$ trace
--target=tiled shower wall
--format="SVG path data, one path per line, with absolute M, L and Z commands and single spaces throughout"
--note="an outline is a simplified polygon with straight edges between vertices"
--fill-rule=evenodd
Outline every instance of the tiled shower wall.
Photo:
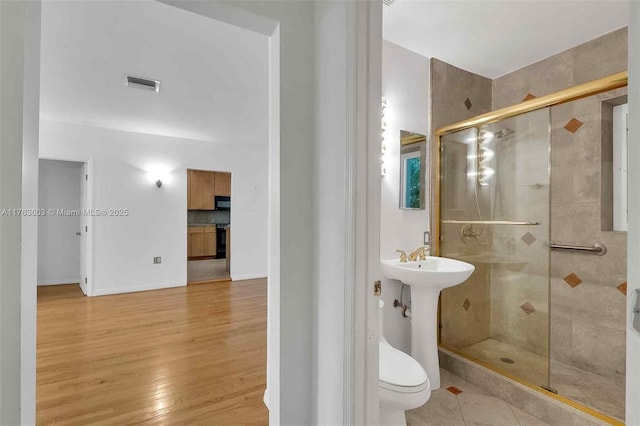
M 432 135 L 434 130 L 445 125 L 450 124 L 491 111 L 491 80 L 458 68 L 436 59 L 431 59 L 431 116 L 430 121 Z M 455 347 L 466 346 L 490 338 L 490 284 L 487 265 L 476 264 L 476 272 L 464 284 L 448 289 L 442 293 L 442 342 Z M 441 254 L 451 256 L 457 253 L 479 253 L 486 249 L 477 244 L 465 244 L 459 239 L 460 225 L 444 225 L 441 231 L 445 239 L 441 244 Z M 450 219 L 468 219 L 469 212 L 443 211 Z M 466 192 L 466 205 L 475 205 L 472 192 Z M 436 144 L 432 143 L 431 159 L 439 158 Z M 485 197 L 480 207 L 486 211 L 488 207 Z M 436 176 L 432 175 L 431 182 L 436 182 Z
M 626 95 L 626 88 L 551 108 L 551 242 L 584 245 L 603 242 L 608 248 L 607 255 L 601 256 L 571 252 L 552 251 L 551 256 L 551 269 L 550 352 L 551 358 L 607 377 L 623 380 L 625 369 L 625 330 L 626 232 L 604 231 L 602 205 L 607 205 L 607 192 L 601 189 L 602 182 L 608 182 L 601 170 L 608 170 L 609 155 L 602 146 L 602 134 L 610 130 L 610 123 L 603 115 L 603 101 Z M 512 105 L 532 96 L 538 97 L 627 69 L 627 29 L 623 28 L 494 80 L 492 93 L 493 110 Z M 551 377 L 553 385 L 553 362 Z
M 603 222 L 609 213 L 601 208 L 609 195 L 600 187 L 608 181 L 601 171 L 610 169 L 610 156 L 602 146 L 602 134 L 609 130 L 611 124 L 601 112 L 608 107 L 601 102 L 626 94 L 626 88 L 551 108 L 551 242 L 588 245 L 598 242 L 607 245 L 608 253 L 602 257 L 571 252 L 551 252 L 550 354 L 552 359 L 617 380 L 624 380 L 625 347 L 626 233 L 603 231 Z M 627 69 L 627 29 L 623 28 L 492 81 L 433 59 L 432 64 L 431 130 L 487 112 L 551 93 Z M 517 266 L 506 268 L 476 264 L 477 269 L 471 281 L 442 293 L 442 341 L 453 346 L 463 347 L 490 337 L 495 337 L 542 355 L 546 350 L 546 298 L 532 287 L 513 292 L 515 298 L 502 297 L 502 305 L 496 307 L 495 289 L 489 287 L 489 273 L 504 291 L 515 290 L 508 284 L 520 275 L 535 276 L 538 268 L 541 281 L 547 280 L 542 266 L 528 265 L 536 270 L 518 270 Z M 504 246 L 510 238 L 518 255 L 524 255 L 529 246 L 539 250 L 547 235 L 534 235 L 535 242 L 521 230 L 522 235 L 485 234 L 485 251 Z M 459 225 L 443 225 L 442 254 L 474 250 L 454 236 L 460 232 Z M 483 205 L 488 206 L 488 195 L 480 199 Z M 437 152 L 432 152 L 432 158 L 438 158 Z

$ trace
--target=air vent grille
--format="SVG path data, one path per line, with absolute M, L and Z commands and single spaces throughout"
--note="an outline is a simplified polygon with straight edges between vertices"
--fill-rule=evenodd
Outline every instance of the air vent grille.
M 151 90 L 157 92 L 159 92 L 160 85 L 160 81 L 143 78 L 131 76 L 126 76 L 126 82 L 127 86 L 132 87 L 141 88 L 147 90 Z
M 382 0 L 384 5 L 389 6 L 391 6 L 394 2 L 396 0 Z

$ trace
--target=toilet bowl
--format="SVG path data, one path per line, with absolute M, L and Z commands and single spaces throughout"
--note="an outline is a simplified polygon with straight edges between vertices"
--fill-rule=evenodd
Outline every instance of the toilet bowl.
M 379 353 L 379 389 L 380 411 L 380 426 L 406 426 L 405 411 L 419 407 L 427 402 L 431 394 L 430 384 L 426 372 L 418 362 L 407 354 L 395 348 L 388 343 L 383 334 L 383 314 L 384 302 L 379 300 L 379 328 L 380 332 Z

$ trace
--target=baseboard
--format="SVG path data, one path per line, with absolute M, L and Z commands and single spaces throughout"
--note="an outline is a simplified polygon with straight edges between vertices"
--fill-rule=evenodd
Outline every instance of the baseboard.
M 265 388 L 265 390 L 263 396 L 263 402 L 268 410 L 270 409 L 269 407 L 268 388 Z
M 262 279 L 266 278 L 266 274 L 241 274 L 239 275 L 231 274 L 231 277 L 232 281 L 238 281 L 256 279 Z
M 168 283 L 154 284 L 148 285 L 132 286 L 116 288 L 104 289 L 93 289 L 93 296 L 100 296 L 118 294 L 137 292 L 155 290 L 171 288 L 187 286 L 186 282 L 170 282 Z
M 79 284 L 82 278 L 78 277 L 74 277 L 76 278 L 59 279 L 55 280 L 49 280 L 41 281 L 43 282 L 38 281 L 37 286 L 50 286 L 54 285 L 75 284 Z

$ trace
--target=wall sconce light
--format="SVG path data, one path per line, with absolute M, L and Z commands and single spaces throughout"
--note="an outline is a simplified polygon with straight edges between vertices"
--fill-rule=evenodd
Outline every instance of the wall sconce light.
M 381 176 L 386 176 L 386 171 L 385 156 L 387 147 L 385 140 L 385 135 L 387 128 L 387 126 L 385 114 L 385 110 L 387 106 L 387 102 L 385 97 L 383 96 L 381 100 Z
M 169 173 L 169 169 L 164 166 L 157 165 L 147 168 L 147 173 L 149 180 L 155 184 L 159 188 L 161 188 L 164 182 L 168 180 Z

